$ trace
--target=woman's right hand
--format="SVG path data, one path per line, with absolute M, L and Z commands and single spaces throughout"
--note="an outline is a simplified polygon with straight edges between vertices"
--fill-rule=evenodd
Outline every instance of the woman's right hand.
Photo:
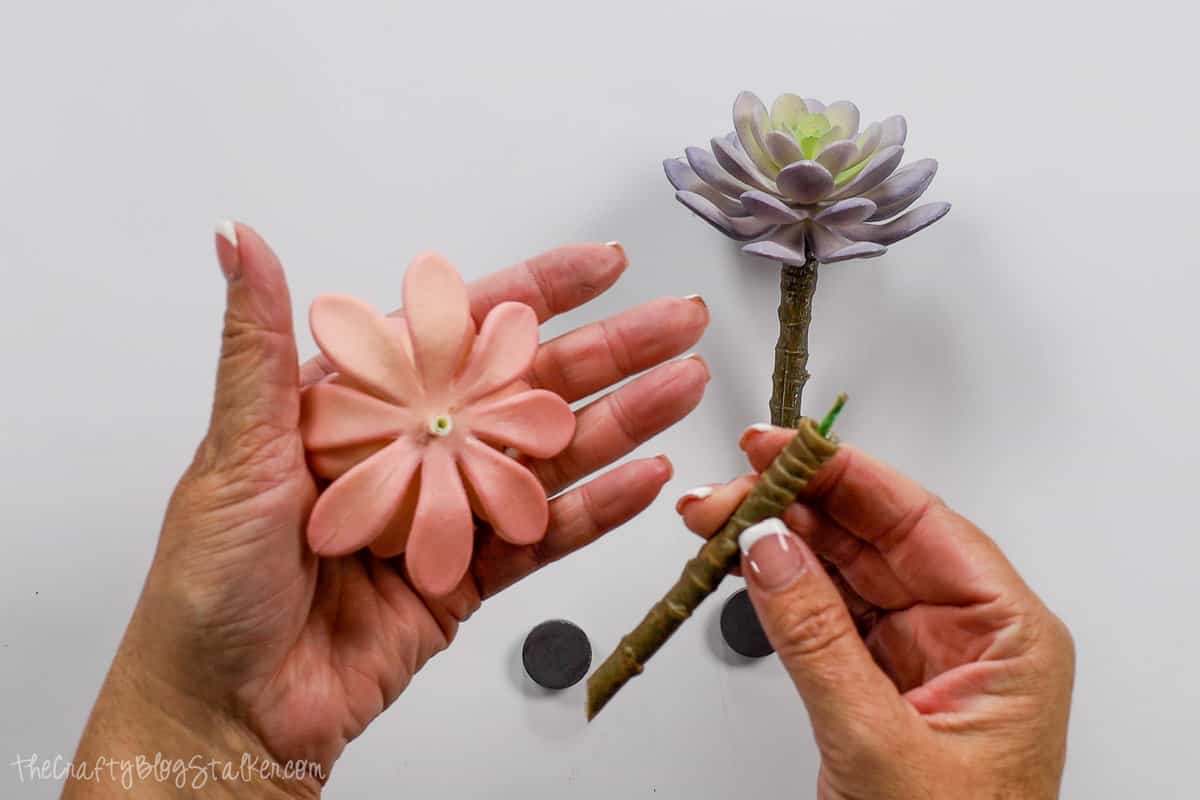
M 804 499 L 788 508 L 781 520 L 769 520 L 743 533 L 743 573 L 760 620 L 807 708 L 822 759 L 817 795 L 824 800 L 871 798 L 1019 798 L 1029 800 L 1057 797 L 1065 759 L 1066 735 L 1074 672 L 1074 647 L 1067 628 L 1028 587 L 991 539 L 919 485 L 852 447 L 844 446 L 814 479 Z M 678 507 L 688 527 L 706 538 L 721 528 L 758 477 L 749 474 L 711 491 L 686 494 Z M 740 441 L 755 471 L 764 470 L 795 433 L 786 429 L 754 427 Z

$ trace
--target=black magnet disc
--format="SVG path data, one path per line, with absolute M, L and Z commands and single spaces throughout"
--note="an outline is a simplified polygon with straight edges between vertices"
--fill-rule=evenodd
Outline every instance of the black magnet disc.
M 746 589 L 741 589 L 727 599 L 721 612 L 720 627 L 724 640 L 733 651 L 747 658 L 760 658 L 770 655 L 774 651 L 761 626 Z
M 577 683 L 586 675 L 591 663 L 592 653 L 590 642 L 584 631 L 574 624 L 565 620 L 548 620 L 534 627 L 526 637 L 521 651 L 525 671 L 534 682 L 548 689 L 557 690 L 565 689 Z

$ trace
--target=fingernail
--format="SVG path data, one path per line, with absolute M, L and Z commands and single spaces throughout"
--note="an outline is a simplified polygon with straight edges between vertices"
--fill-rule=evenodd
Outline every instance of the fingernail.
M 713 494 L 713 488 L 706 486 L 701 486 L 692 489 L 684 493 L 676 503 L 676 509 L 677 513 L 682 513 L 685 507 L 692 502 L 705 499 L 709 497 Z
M 673 464 L 669 458 L 665 455 L 660 454 L 654 457 L 667 467 L 668 479 L 669 480 L 674 477 L 674 469 Z
M 226 279 L 230 281 L 234 280 L 240 275 L 241 267 L 236 226 L 233 221 L 225 219 L 218 221 L 215 227 L 217 239 L 216 247 L 219 264 Z
M 698 354 L 694 353 L 690 353 L 685 356 L 681 360 L 691 359 L 696 361 L 704 368 L 706 376 L 706 382 L 710 381 L 712 376 L 710 368 L 705 359 Z
M 684 297 L 683 299 L 697 303 L 707 309 L 707 304 L 703 297 L 698 294 L 692 294 Z
M 623 246 L 620 242 L 614 240 L 605 243 L 607 247 L 614 249 L 620 256 L 622 264 L 627 264 L 628 260 L 626 252 Z
M 739 445 L 743 450 L 751 440 L 764 433 L 770 432 L 774 427 L 766 423 L 757 423 L 747 427 L 743 432 L 739 440 Z
M 788 588 L 805 570 L 805 560 L 799 546 L 799 541 L 778 518 L 769 518 L 746 529 L 739 537 L 739 545 L 744 557 L 750 564 L 749 574 L 758 586 L 767 591 L 776 592 Z

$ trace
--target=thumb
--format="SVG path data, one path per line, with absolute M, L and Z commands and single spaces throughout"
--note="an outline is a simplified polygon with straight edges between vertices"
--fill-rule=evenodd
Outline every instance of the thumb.
M 753 603 L 765 632 L 806 705 L 820 746 L 835 742 L 839 748 L 867 744 L 859 739 L 871 732 L 881 733 L 902 703 L 897 690 L 871 658 L 836 587 L 811 549 L 778 519 L 772 518 L 750 527 L 738 539 L 743 553 L 743 571 Z
M 282 444 L 280 455 L 290 455 L 292 434 L 299 428 L 299 367 L 292 320 L 290 296 L 282 267 L 275 253 L 251 227 L 229 221 L 219 222 L 216 233 L 217 256 L 227 283 L 226 312 L 209 435 L 206 442 L 217 465 L 226 467 L 260 461 L 269 447 Z

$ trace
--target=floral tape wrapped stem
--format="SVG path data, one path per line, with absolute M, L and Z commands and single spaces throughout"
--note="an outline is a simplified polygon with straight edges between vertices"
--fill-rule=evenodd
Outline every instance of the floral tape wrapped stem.
M 811 256 L 804 265 L 783 264 L 781 273 L 779 317 L 779 333 L 775 350 L 775 362 L 773 374 L 773 391 L 770 403 L 771 424 L 784 427 L 794 427 L 800 415 L 803 390 L 810 376 L 807 368 L 809 356 L 808 336 L 812 317 L 813 300 L 818 280 L 818 262 Z
M 703 546 L 697 556 L 687 563 L 679 580 L 633 631 L 623 637 L 619 645 L 588 680 L 587 715 L 592 720 L 623 685 L 642 671 L 645 664 L 717 586 L 737 561 L 739 535 L 748 527 L 764 519 L 780 515 L 795 499 L 822 465 L 836 453 L 837 445 L 827 437 L 829 427 L 844 401 L 844 395 L 828 418 L 819 425 L 807 417 L 800 420 L 796 435 L 764 473 L 724 527 Z

